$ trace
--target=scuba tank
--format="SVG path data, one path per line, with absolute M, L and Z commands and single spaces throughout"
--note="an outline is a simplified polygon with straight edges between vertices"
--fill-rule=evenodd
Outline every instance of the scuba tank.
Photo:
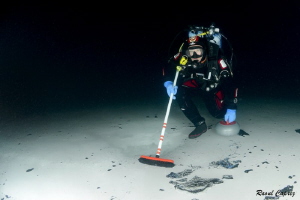
M 213 24 L 208 28 L 195 26 L 190 26 L 189 28 L 190 30 L 188 32 L 188 37 L 199 36 L 206 37 L 208 40 L 210 42 L 218 45 L 221 50 L 222 46 L 222 36 L 219 32 L 219 28 L 215 28 Z

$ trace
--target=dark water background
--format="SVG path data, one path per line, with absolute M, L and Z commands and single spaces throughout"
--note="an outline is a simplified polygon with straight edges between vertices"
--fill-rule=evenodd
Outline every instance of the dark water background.
M 282 98 L 300 98 L 299 81 L 300 66 L 299 57 L 300 32 L 299 23 L 299 5 L 293 1 L 289 1 L 283 5 L 274 4 L 266 6 L 250 3 L 246 6 L 234 4 L 216 6 L 214 10 L 209 6 L 203 6 L 200 10 L 183 7 L 178 8 L 150 6 L 126 9 L 120 12 L 111 7 L 96 7 L 92 5 L 47 5 L 41 6 L 13 5 L 2 8 L 0 27 L 0 105 L 2 118 L 9 116 L 25 116 L 37 113 L 54 112 L 71 109 L 90 108 L 107 104 L 147 101 L 158 101 L 166 98 L 166 93 L 162 83 L 162 67 L 166 65 L 170 56 L 176 52 L 183 36 L 182 32 L 188 25 L 193 24 L 208 26 L 213 22 L 228 39 L 233 48 L 236 62 L 236 74 L 239 84 L 240 96 L 259 96 L 264 95 Z

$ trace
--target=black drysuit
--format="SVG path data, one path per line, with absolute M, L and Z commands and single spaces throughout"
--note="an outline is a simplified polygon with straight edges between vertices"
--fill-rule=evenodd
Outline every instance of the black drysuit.
M 222 56 L 222 52 L 218 45 L 211 43 L 207 40 L 207 52 L 205 58 L 203 58 L 201 63 L 193 63 L 190 58 L 186 56 L 184 52 L 188 45 L 184 43 L 182 47 L 179 51 L 170 61 L 168 66 L 163 71 L 163 81 L 174 81 L 177 66 L 181 66 L 180 61 L 183 56 L 188 59 L 187 64 L 183 66 L 179 74 L 177 81 L 178 90 L 175 96 L 179 106 L 185 115 L 194 125 L 205 120 L 200 114 L 197 107 L 193 101 L 193 95 L 200 95 L 203 99 L 207 109 L 212 116 L 219 119 L 224 117 L 227 109 L 237 109 L 237 88 L 234 81 L 232 69 L 224 56 Z

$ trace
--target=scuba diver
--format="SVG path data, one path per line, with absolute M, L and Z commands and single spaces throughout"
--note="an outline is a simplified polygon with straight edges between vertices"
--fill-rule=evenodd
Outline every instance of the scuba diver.
M 200 95 L 202 98 L 207 109 L 212 116 L 219 119 L 223 119 L 227 124 L 234 122 L 236 120 L 237 100 L 237 96 L 238 88 L 236 87 L 235 80 L 233 77 L 232 60 L 228 61 L 222 48 L 222 36 L 226 39 L 228 39 L 219 32 L 219 29 L 212 25 L 208 28 L 196 26 L 190 26 L 188 30 L 188 35 L 176 54 L 170 59 L 167 68 L 163 68 L 163 84 L 166 89 L 169 96 L 173 93 L 173 99 L 176 100 L 184 115 L 194 124 L 195 128 L 189 135 L 189 139 L 197 138 L 207 131 L 207 126 L 204 118 L 200 113 L 194 101 L 194 95 Z M 178 74 L 178 79 L 174 78 L 176 71 Z

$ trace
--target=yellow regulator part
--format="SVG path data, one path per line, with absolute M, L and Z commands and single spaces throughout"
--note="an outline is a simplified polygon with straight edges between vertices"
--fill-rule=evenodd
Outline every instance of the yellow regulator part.
M 186 56 L 182 56 L 180 62 L 181 65 L 186 65 L 186 64 L 188 60 Z
M 209 31 L 208 31 L 206 32 L 204 32 L 197 35 L 199 36 L 203 36 L 209 34 Z
M 182 69 L 182 67 L 181 66 L 177 66 L 176 69 L 177 71 L 181 71 Z

